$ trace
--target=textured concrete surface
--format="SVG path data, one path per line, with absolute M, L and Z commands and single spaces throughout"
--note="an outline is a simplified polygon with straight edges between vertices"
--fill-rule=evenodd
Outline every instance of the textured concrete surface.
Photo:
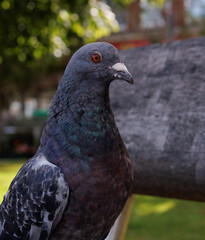
M 111 90 L 111 101 L 119 129 L 134 163 L 135 173 L 135 180 L 133 190 L 134 193 L 186 199 L 202 201 L 205 201 L 205 37 L 159 45 L 153 45 L 146 47 L 130 49 L 131 50 L 121 51 L 121 57 L 134 77 L 135 81 L 135 86 L 120 81 L 112 83 Z

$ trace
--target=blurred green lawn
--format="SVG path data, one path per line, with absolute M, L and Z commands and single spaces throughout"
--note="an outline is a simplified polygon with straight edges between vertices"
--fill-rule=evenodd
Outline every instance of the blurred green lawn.
M 188 201 L 176 200 L 152 197 L 144 196 L 136 196 L 136 198 L 133 209 L 125 240 L 205 240 L 205 203 L 192 202 Z M 0 160 L 0 202 L 2 201 L 3 197 L 7 190 L 10 183 L 23 163 L 26 161 L 22 160 Z

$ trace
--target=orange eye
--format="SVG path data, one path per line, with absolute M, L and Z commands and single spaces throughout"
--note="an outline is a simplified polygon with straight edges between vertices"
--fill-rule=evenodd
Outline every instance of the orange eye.
M 102 58 L 100 53 L 94 53 L 92 56 L 92 60 L 97 63 L 101 61 Z

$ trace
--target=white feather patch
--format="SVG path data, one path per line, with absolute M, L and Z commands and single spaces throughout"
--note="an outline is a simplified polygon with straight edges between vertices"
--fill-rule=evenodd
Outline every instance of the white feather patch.
M 32 165 L 32 167 L 35 171 L 36 170 L 39 168 L 44 165 L 49 165 L 47 166 L 55 167 L 55 165 L 51 163 L 46 159 L 44 155 L 39 155 L 36 159 L 35 163 Z

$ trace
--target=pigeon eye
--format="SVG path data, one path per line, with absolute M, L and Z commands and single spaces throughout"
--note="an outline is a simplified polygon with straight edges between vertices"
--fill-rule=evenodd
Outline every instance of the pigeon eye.
M 92 60 L 96 63 L 100 62 L 102 58 L 101 54 L 99 53 L 94 53 L 92 56 Z

